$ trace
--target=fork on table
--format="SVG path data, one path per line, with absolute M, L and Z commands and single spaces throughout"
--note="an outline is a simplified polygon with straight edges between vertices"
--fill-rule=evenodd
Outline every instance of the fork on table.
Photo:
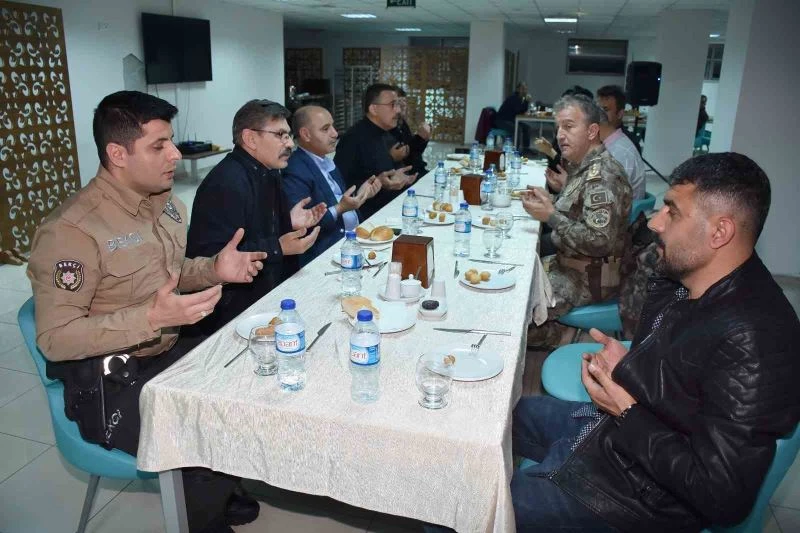
M 515 269 L 516 267 L 517 266 L 512 266 L 508 268 L 503 268 L 499 270 L 498 269 L 498 274 L 502 275 Z
M 488 334 L 483 334 L 479 341 L 476 343 L 471 344 L 471 351 L 472 355 L 477 355 L 478 352 L 482 344 L 486 338 Z

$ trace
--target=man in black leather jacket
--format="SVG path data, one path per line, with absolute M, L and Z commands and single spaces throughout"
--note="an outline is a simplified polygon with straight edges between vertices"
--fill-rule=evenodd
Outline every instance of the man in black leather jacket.
M 776 440 L 794 430 L 800 418 L 800 361 L 796 355 L 800 340 L 800 323 L 793 309 L 753 249 L 769 210 L 770 188 L 766 174 L 748 157 L 730 152 L 695 157 L 676 168 L 662 208 L 648 224 L 659 238 L 659 273 L 665 277 L 650 279 L 647 299 L 631 350 L 593 329 L 592 336 L 604 346 L 597 354 L 584 354 L 582 380 L 593 403 L 566 402 L 549 397 L 524 397 L 514 410 L 513 434 L 514 452 L 540 463 L 515 473 L 511 486 L 518 531 L 562 531 L 566 528 L 590 531 L 698 531 L 710 525 L 732 526 L 748 516 L 774 455 Z

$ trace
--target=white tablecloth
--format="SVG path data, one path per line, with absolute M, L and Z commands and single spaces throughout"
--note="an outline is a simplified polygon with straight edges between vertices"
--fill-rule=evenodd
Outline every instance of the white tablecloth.
M 423 234 L 434 236 L 436 273 L 446 279 L 449 311 L 442 321 L 419 320 L 411 330 L 382 336 L 379 401 L 365 406 L 351 401 L 347 350 L 351 326 L 340 311 L 338 275 L 324 277 L 321 273 L 335 268 L 330 258 L 338 251 L 338 244 L 259 301 L 241 316 L 279 309 L 280 299 L 293 298 L 306 324 L 307 343 L 322 325 L 333 320 L 331 328 L 307 355 L 308 380 L 304 391 L 290 393 L 280 391 L 275 376 L 259 377 L 252 372 L 253 363 L 246 353 L 227 369 L 222 366 L 247 346 L 236 334 L 234 320 L 143 388 L 140 402 L 142 423 L 137 467 L 146 471 L 161 471 L 190 466 L 201 466 L 300 492 L 331 497 L 356 506 L 445 525 L 464 532 L 515 531 L 509 485 L 512 473 L 510 414 L 521 393 L 527 329 L 533 307 L 540 305 L 546 284 L 537 255 L 539 223 L 529 220 L 516 220 L 511 239 L 505 241 L 498 260 L 525 264 L 513 271 L 518 280 L 513 288 L 496 292 L 479 291 L 459 284 L 453 277 L 453 226 L 426 226 Z M 433 331 L 436 326 L 511 330 L 511 337 L 489 335 L 480 350 L 500 353 L 506 367 L 496 378 L 477 382 L 453 382 L 449 407 L 434 412 L 418 406 L 419 393 L 413 380 L 417 357 L 437 345 L 466 347 L 480 336 Z M 366 272 L 361 293 L 374 299 L 387 274 L 387 267 L 375 278 Z M 542 166 L 526 165 L 522 183 L 544 184 Z M 402 197 L 374 216 L 375 221 L 400 216 Z M 484 258 L 480 229 L 472 230 L 472 257 Z M 432 172 L 416 184 L 417 193 L 432 193 Z M 519 201 L 512 201 L 511 212 L 524 215 Z M 458 260 L 462 274 L 472 265 L 462 258 Z M 422 207 L 431 201 L 420 197 Z M 480 269 L 496 266 L 473 264 Z M 483 212 L 474 206 L 475 217 Z

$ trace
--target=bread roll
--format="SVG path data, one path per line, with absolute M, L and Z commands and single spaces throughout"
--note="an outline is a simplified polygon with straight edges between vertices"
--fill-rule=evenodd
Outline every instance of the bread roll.
M 445 222 L 446 217 L 446 213 L 443 213 L 443 212 L 439 214 L 438 218 L 439 222 Z
M 369 239 L 375 241 L 385 241 L 391 239 L 394 235 L 393 230 L 387 226 L 377 226 L 369 235 Z
M 482 271 L 481 273 L 480 271 L 480 280 L 483 281 L 487 281 L 489 280 L 491 276 L 490 272 L 486 271 Z
M 357 226 L 359 227 L 356 227 L 356 233 L 357 237 L 364 239 L 369 239 L 370 237 L 370 231 L 361 226 Z
M 342 308 L 351 318 L 355 318 L 359 310 L 364 309 L 369 309 L 373 314 L 373 318 L 376 319 L 380 317 L 380 312 L 372 303 L 370 299 L 362 296 L 350 296 L 342 299 Z
M 377 256 L 376 252 L 374 251 L 369 251 L 368 255 L 367 253 L 367 258 L 371 260 L 376 258 Z

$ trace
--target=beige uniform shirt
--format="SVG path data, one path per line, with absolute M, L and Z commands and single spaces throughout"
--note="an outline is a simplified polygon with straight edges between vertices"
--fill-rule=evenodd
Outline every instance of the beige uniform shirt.
M 178 327 L 152 330 L 146 315 L 158 289 L 166 283 L 171 273 L 180 273 L 179 290 L 188 291 L 203 289 L 220 281 L 214 273 L 214 258 L 185 259 L 187 219 L 185 206 L 168 191 L 146 199 L 122 184 L 101 166 L 98 175 L 48 217 L 38 230 L 34 239 L 28 270 L 35 300 L 37 339 L 40 348 L 50 361 L 74 360 L 110 353 L 127 353 L 139 356 L 157 355 L 170 348 L 177 341 Z

